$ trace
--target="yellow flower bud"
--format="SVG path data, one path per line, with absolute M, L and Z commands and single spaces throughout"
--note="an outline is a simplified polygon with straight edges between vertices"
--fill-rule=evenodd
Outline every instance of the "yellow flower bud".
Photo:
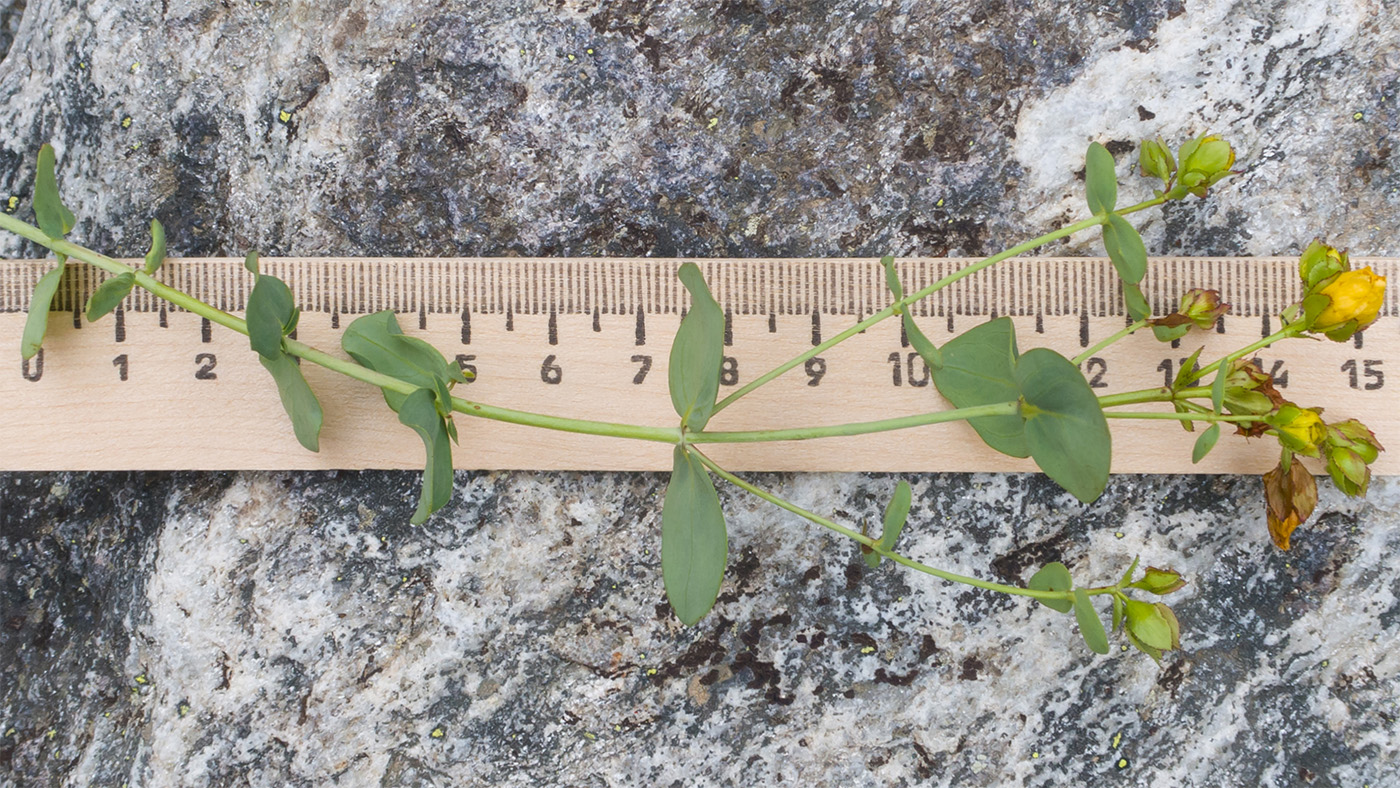
M 1295 453 L 1311 457 L 1319 457 L 1319 447 L 1327 438 L 1327 430 L 1318 410 L 1302 408 L 1286 403 L 1278 411 L 1267 418 L 1268 423 L 1273 427 L 1282 446 Z
M 1330 299 L 1329 305 L 1320 312 L 1310 328 L 1313 332 L 1326 333 L 1348 328 L 1347 337 L 1367 327 L 1376 320 L 1383 303 L 1386 279 L 1375 274 L 1370 267 L 1342 272 L 1329 284 L 1318 292 Z

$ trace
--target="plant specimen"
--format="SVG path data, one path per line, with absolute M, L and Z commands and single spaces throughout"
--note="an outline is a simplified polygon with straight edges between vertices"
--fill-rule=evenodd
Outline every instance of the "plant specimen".
M 1376 320 L 1386 282 L 1369 269 L 1353 270 L 1345 253 L 1314 241 L 1298 263 L 1305 297 L 1282 312 L 1279 331 L 1204 364 L 1197 350 L 1167 386 L 1098 396 L 1078 368 L 1088 357 L 1134 333 L 1149 328 L 1162 342 L 1180 339 L 1193 328 L 1210 329 L 1228 309 L 1214 290 L 1189 290 L 1171 315 L 1154 316 L 1139 286 L 1148 268 L 1144 242 L 1125 216 L 1193 195 L 1200 199 L 1231 173 L 1236 154 L 1226 141 L 1209 135 L 1186 141 L 1175 152 L 1158 140 L 1145 141 L 1138 152 L 1141 173 L 1162 182 L 1151 199 L 1119 209 L 1114 158 L 1102 145 L 1090 144 L 1085 163 L 1089 217 L 969 265 L 916 292 L 905 293 L 891 256 L 882 260 L 891 304 L 720 398 L 725 318 L 696 265 L 685 262 L 677 272 L 691 299 L 670 351 L 667 386 L 679 422 L 670 426 L 613 423 L 535 413 L 462 399 L 452 393 L 470 374 L 426 342 L 402 331 L 392 310 L 358 317 L 342 334 L 342 357 L 291 338 L 300 313 L 285 282 L 260 272 L 256 252 L 244 263 L 255 280 L 243 318 L 229 314 L 159 281 L 166 243 L 159 221 L 151 221 L 152 248 L 138 268 L 64 240 L 75 220 L 57 193 L 54 150 L 46 145 L 39 152 L 33 203 L 37 226 L 0 214 L 0 227 L 52 249 L 59 263 L 35 287 L 23 337 L 23 356 L 34 356 L 43 341 L 51 303 L 70 257 L 111 273 L 87 301 L 87 319 L 99 320 L 138 286 L 173 304 L 244 335 L 273 380 L 299 443 L 316 452 L 325 411 L 300 371 L 306 361 L 378 387 L 399 421 L 422 438 L 426 457 L 421 496 L 411 522 L 422 523 L 448 502 L 452 489 L 452 445 L 468 425 L 460 416 L 491 419 L 547 429 L 672 444 L 673 466 L 662 510 L 661 567 L 666 594 L 679 620 L 692 626 L 709 612 L 719 594 L 728 554 L 726 522 L 714 483 L 717 478 L 855 541 L 871 570 L 887 560 L 945 580 L 1032 599 L 1074 619 L 1089 648 L 1107 654 L 1110 634 L 1121 630 L 1129 643 L 1155 658 L 1181 644 L 1178 620 L 1162 598 L 1186 584 L 1177 571 L 1130 564 L 1112 584 L 1077 583 L 1063 564 L 1050 562 L 1019 587 L 953 574 L 905 556 L 896 549 L 911 507 L 910 486 L 898 482 L 877 535 L 812 512 L 721 467 L 705 453 L 708 444 L 800 440 L 867 434 L 965 420 L 988 446 L 1011 457 L 1029 457 L 1054 481 L 1081 501 L 1092 501 L 1105 491 L 1111 464 L 1110 418 L 1156 419 L 1202 430 L 1194 446 L 1193 462 L 1210 453 L 1226 424 L 1245 437 L 1272 436 L 1280 445 L 1279 465 L 1263 477 L 1270 535 L 1282 550 L 1317 503 L 1316 482 L 1297 457 L 1318 458 L 1344 493 L 1363 496 L 1381 446 L 1360 421 L 1326 422 L 1319 410 L 1287 401 L 1251 359 L 1253 353 L 1283 339 L 1317 335 L 1343 342 Z M 1119 280 L 1130 324 L 1072 359 L 1044 347 L 1020 352 L 1011 319 L 995 318 L 937 346 L 921 331 L 909 306 L 979 271 L 1060 238 L 1098 227 Z M 743 431 L 709 430 L 716 417 L 747 394 L 875 324 L 896 317 L 950 409 L 867 422 Z M 1106 596 L 1112 617 L 1106 627 L 1094 598 Z M 1133 408 L 1169 402 L 1172 410 Z

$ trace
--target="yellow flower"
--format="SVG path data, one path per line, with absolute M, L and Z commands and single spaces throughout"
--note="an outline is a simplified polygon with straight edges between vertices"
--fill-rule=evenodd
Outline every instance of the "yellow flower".
M 1367 327 L 1377 319 L 1384 297 L 1386 278 L 1375 275 L 1370 267 L 1342 272 L 1329 284 L 1322 288 L 1319 292 L 1330 299 L 1329 305 L 1320 312 L 1310 328 L 1315 332 L 1326 333 L 1349 327 L 1348 336 Z

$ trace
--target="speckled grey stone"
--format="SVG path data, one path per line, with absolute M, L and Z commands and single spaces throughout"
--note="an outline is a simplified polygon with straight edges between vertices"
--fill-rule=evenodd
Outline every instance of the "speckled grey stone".
M 732 564 L 716 612 L 688 631 L 666 612 L 657 569 L 660 475 L 457 474 L 454 503 L 423 527 L 408 527 L 418 480 L 412 473 L 82 474 L 0 474 L 0 780 L 9 785 L 941 785 L 1383 786 L 1400 784 L 1400 650 L 1400 483 L 1380 479 L 1364 501 L 1345 499 L 1324 482 L 1318 513 L 1287 555 L 1268 549 L 1257 478 L 1118 477 L 1095 504 L 1081 505 L 1039 475 L 918 476 L 908 552 L 954 571 L 1018 582 L 1043 561 L 1063 560 L 1080 576 L 1111 580 L 1135 554 L 1191 576 L 1177 603 L 1186 647 L 1159 666 L 1133 653 L 1094 658 L 1065 619 L 1023 603 L 884 567 L 869 574 L 852 546 L 728 489 Z M 115 254 L 140 255 L 147 220 L 160 217 L 178 254 L 388 254 L 749 256 L 991 253 L 1080 214 L 1082 149 L 1097 138 L 1121 156 L 1138 137 L 1220 131 L 1238 143 L 1244 173 L 1217 197 L 1175 205 L 1141 224 L 1150 250 L 1181 254 L 1290 254 L 1318 233 L 1358 253 L 1400 255 L 1400 173 L 1391 155 L 1400 125 L 1397 2 L 854 2 L 264 3 L 0 1 L 0 194 L 28 200 L 34 150 L 52 140 L 80 241 Z M 853 521 L 877 517 L 895 479 L 868 475 L 759 477 L 804 505 Z M 1096 241 L 1072 240 L 1054 252 L 1095 254 Z M 0 256 L 37 251 L 3 237 Z

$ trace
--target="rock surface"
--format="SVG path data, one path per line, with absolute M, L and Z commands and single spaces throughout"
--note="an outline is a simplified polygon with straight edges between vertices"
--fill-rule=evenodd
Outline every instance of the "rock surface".
M 666 611 L 657 569 L 660 475 L 457 474 L 455 502 L 424 527 L 409 528 L 417 475 L 389 474 L 0 474 L 0 777 L 12 785 L 985 785 L 1380 786 L 1398 783 L 1400 483 L 1380 479 L 1364 501 L 1345 499 L 1325 482 L 1318 513 L 1287 555 L 1267 547 L 1258 479 L 1118 477 L 1098 502 L 1082 506 L 1040 476 L 950 474 L 917 478 L 907 552 L 957 572 L 1017 582 L 1046 560 L 1110 582 L 1136 554 L 1192 578 L 1177 607 L 1186 647 L 1158 665 L 1131 652 L 1098 659 L 1084 649 L 1067 619 L 1019 602 L 884 567 L 869 574 L 851 546 L 732 490 L 721 494 L 731 518 L 731 566 L 716 613 L 687 631 Z M 1400 256 L 1400 169 L 1391 157 L 1400 118 L 1400 4 L 1379 2 L 879 3 L 715 2 L 254 3 L 0 0 L 0 196 L 28 205 L 34 150 L 51 140 L 80 242 L 117 255 L 141 255 L 155 214 L 180 255 L 270 254 L 767 256 L 991 253 L 1080 214 L 1082 149 L 1097 138 L 1127 162 L 1136 139 L 1217 131 L 1237 142 L 1244 171 L 1218 197 L 1174 205 L 1140 223 L 1150 251 L 1177 254 L 1290 254 L 1317 234 L 1359 253 Z M 806 505 L 849 521 L 877 519 L 892 477 L 768 476 L 762 482 Z M 1072 240 L 1055 253 L 1098 254 L 1097 241 Z M 38 253 L 4 237 L 0 257 Z

